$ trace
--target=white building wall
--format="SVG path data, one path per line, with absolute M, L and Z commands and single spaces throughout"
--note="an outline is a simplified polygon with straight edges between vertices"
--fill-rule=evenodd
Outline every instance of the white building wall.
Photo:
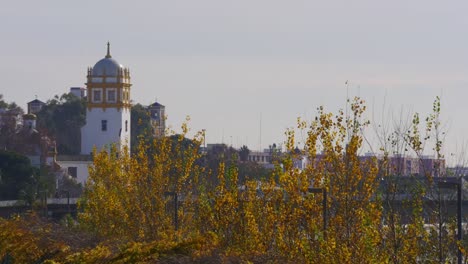
M 100 151 L 104 148 L 109 148 L 114 142 L 119 149 L 126 144 L 130 144 L 130 109 L 104 108 L 92 108 L 87 110 L 86 125 L 82 127 L 81 154 L 86 155 L 90 154 L 95 146 L 98 151 Z M 102 120 L 107 120 L 107 131 L 102 130 Z M 125 123 L 127 120 L 127 130 L 125 130 Z
M 69 167 L 73 167 L 77 168 L 77 174 L 76 181 L 84 185 L 88 179 L 89 175 L 88 167 L 94 163 L 91 161 L 57 161 L 61 168 L 67 171 Z
M 302 171 L 303 170 L 307 167 L 308 163 L 308 161 L 307 156 L 303 155 L 302 155 L 298 157 L 293 159 L 293 167 L 298 169 Z
M 272 153 L 268 151 L 268 152 L 255 151 L 251 151 L 248 156 L 248 160 L 251 161 L 255 162 L 259 164 L 270 164 L 271 162 Z
M 124 146 L 127 146 L 129 151 L 130 151 L 130 140 L 131 120 L 131 110 L 127 108 L 121 110 L 122 112 L 122 120 L 121 118 L 122 123 L 121 125 L 122 129 L 120 139 L 120 145 L 123 149 Z

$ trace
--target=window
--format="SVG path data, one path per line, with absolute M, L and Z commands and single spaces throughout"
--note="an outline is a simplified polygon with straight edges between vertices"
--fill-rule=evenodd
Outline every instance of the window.
M 99 90 L 97 89 L 93 89 L 93 102 L 101 102 L 102 100 L 101 92 L 102 92 L 100 88 Z
M 129 131 L 128 130 L 128 120 L 126 120 L 125 123 L 125 132 Z
M 77 167 L 68 167 L 68 173 L 71 177 L 76 178 L 77 178 Z
M 38 112 L 40 110 L 40 106 L 35 104 L 33 104 L 35 105 L 31 104 L 31 111 L 29 112 L 35 113 L 33 112 Z
M 101 130 L 103 131 L 107 131 L 107 120 L 101 120 Z
M 116 102 L 116 92 L 113 88 L 113 90 L 108 90 L 107 93 L 107 102 Z

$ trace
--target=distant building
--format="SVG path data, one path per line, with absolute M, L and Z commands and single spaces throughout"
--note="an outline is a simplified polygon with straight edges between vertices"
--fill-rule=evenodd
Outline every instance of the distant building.
M 75 156 L 63 155 L 58 155 L 56 161 L 60 166 L 64 172 L 66 174 L 70 177 L 76 180 L 78 183 L 85 184 L 89 176 L 88 167 L 92 165 L 93 161 L 91 155 L 79 155 Z
M 266 149 L 263 151 L 250 151 L 248 157 L 247 156 L 247 161 L 254 162 L 262 166 L 267 169 L 274 169 L 275 165 L 273 164 L 273 160 L 279 156 L 278 153 L 276 153 L 270 149 Z
M 95 64 L 94 67 L 88 68 L 87 81 L 87 101 L 86 124 L 81 130 L 81 154 L 88 155 L 92 152 L 94 147 L 99 151 L 104 148 L 108 148 L 111 144 L 115 144 L 120 151 L 126 146 L 130 151 L 130 121 L 131 105 L 130 94 L 131 86 L 129 69 L 125 68 L 114 59 L 112 57 L 110 53 L 110 44 L 108 43 L 106 56 Z
M 397 156 L 392 156 L 388 158 L 390 173 L 390 174 L 394 175 L 403 176 L 408 176 L 415 175 L 419 174 L 420 170 L 420 160 L 417 158 L 410 157 L 402 155 L 395 155 Z
M 30 114 L 37 114 L 42 108 L 42 107 L 46 105 L 45 103 L 37 99 L 34 100 L 27 103 L 27 113 Z
M 222 143 L 214 143 L 212 144 L 207 144 L 206 151 L 209 152 L 222 152 L 226 149 L 228 148 L 226 144 Z
M 91 153 L 95 147 L 98 151 L 109 148 L 112 144 L 116 144 L 118 150 L 123 150 L 126 146 L 130 151 L 130 137 L 131 105 L 130 94 L 131 86 L 129 69 L 125 68 L 114 59 L 112 57 L 110 53 L 110 45 L 108 42 L 106 56 L 87 70 L 87 78 L 86 89 L 79 87 L 71 87 L 70 92 L 82 98 L 86 96 L 87 100 L 86 125 L 81 128 L 81 155 L 61 155 L 57 156 L 57 162 L 65 173 L 74 178 L 80 183 L 84 184 L 89 176 L 88 168 L 92 163 L 92 158 Z
M 272 159 L 272 153 L 269 151 L 250 151 L 248 157 L 248 161 L 257 162 L 255 163 L 262 164 L 267 164 L 271 163 Z
M 359 160 L 363 163 L 372 161 L 382 169 L 381 173 L 397 176 L 418 176 L 432 175 L 435 177 L 439 177 L 446 176 L 446 167 L 444 159 L 437 159 L 431 156 L 422 156 L 417 158 L 401 155 L 390 156 L 384 165 L 384 158 L 383 156 L 370 153 L 366 153 L 365 155 L 359 156 Z M 273 160 L 283 157 L 288 153 L 278 153 L 270 149 L 266 149 L 263 151 L 251 151 L 248 156 L 248 161 L 254 162 L 267 168 L 273 167 Z M 293 167 L 300 170 L 304 170 L 311 162 L 310 158 L 305 155 L 298 150 L 296 152 L 292 159 L 293 163 Z M 321 154 L 317 154 L 314 160 L 316 163 L 321 161 L 325 155 Z M 468 169 L 464 169 L 462 172 L 467 174 Z M 463 170 L 458 169 L 459 173 Z
M 436 177 L 445 176 L 446 174 L 446 167 L 445 160 L 443 159 L 436 159 L 435 157 L 429 156 L 422 156 L 420 160 L 419 167 L 419 174 L 422 175 L 432 175 Z
M 309 163 L 309 160 L 306 155 L 300 155 L 297 157 L 293 158 L 293 167 L 300 170 L 300 171 L 305 170 Z
M 468 177 L 468 167 L 458 166 L 454 167 L 452 167 L 447 169 L 449 175 L 453 177 Z
M 151 122 L 151 124 L 153 128 L 153 135 L 158 138 L 159 138 L 165 135 L 165 128 L 166 130 L 165 123 L 165 106 L 157 102 L 156 102 L 147 107 L 150 114 Z
M 248 157 L 247 156 L 247 161 L 254 162 L 268 169 L 273 169 L 275 166 L 274 161 L 279 162 L 285 153 L 282 153 L 281 148 L 282 147 L 278 148 L 275 143 L 262 151 L 250 151 Z M 302 158 L 302 156 L 298 155 L 298 156 L 294 161 L 294 166 L 295 166 L 303 167 L 302 161 L 304 160 L 306 163 L 308 159 Z
M 79 98 L 83 98 L 86 97 L 86 88 L 80 87 L 71 87 L 70 89 L 70 93 L 74 95 Z
M 435 157 L 431 156 L 412 157 L 405 155 L 398 155 L 390 156 L 386 159 L 387 164 L 383 164 L 385 157 L 367 153 L 365 155 L 359 157 L 361 161 L 370 160 L 368 159 L 375 158 L 379 162 L 381 166 L 386 166 L 381 169 L 385 169 L 388 171 L 381 171 L 389 175 L 402 176 L 413 176 L 417 175 L 421 176 L 428 175 L 432 175 L 436 177 L 444 176 L 446 175 L 445 160 L 443 159 L 436 159 Z

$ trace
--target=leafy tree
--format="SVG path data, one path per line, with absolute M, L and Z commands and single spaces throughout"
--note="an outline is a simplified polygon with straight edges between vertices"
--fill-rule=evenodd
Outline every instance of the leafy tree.
M 41 134 L 50 136 L 56 139 L 57 147 L 57 151 L 62 154 L 75 155 L 80 153 L 81 143 L 81 127 L 86 123 L 86 100 L 75 96 L 71 92 L 58 97 L 57 95 L 46 103 L 38 114 L 37 127 Z
M 199 156 L 198 148 L 201 141 L 201 133 L 194 140 L 195 144 L 188 143 L 185 137 L 188 131 L 184 124 L 182 134 L 174 137 L 165 137 L 151 142 L 153 151 L 149 154 L 149 145 L 141 143 L 137 152 L 130 157 L 127 150 L 117 154 L 115 147 L 108 152 L 95 153 L 94 166 L 90 168 L 89 180 L 85 188 L 83 209 L 84 213 L 80 215 L 80 219 L 98 233 L 107 237 L 117 237 L 123 241 L 148 241 L 165 238 L 174 233 L 173 214 L 166 213 L 168 204 L 174 195 L 185 197 L 185 202 L 190 203 L 189 199 L 197 184 L 201 169 L 196 163 Z M 190 225 L 183 222 L 191 220 L 181 216 L 180 221 L 182 227 L 190 229 Z
M 6 109 L 8 107 L 8 103 L 5 102 L 3 96 L 3 94 L 0 94 L 0 109 Z
M 239 153 L 240 161 L 243 161 L 244 162 L 248 160 L 248 156 L 250 153 L 250 151 L 247 146 L 243 145 L 239 150 Z
M 15 145 L 19 141 L 16 134 L 18 130 L 17 126 L 18 121 L 18 117 L 21 117 L 24 113 L 23 109 L 18 106 L 14 102 L 8 103 L 4 101 L 3 97 L 0 93 L 0 108 L 3 112 L 0 124 L 0 149 L 14 150 Z
M 383 241 L 388 245 L 384 249 L 393 263 L 416 262 L 416 259 L 429 261 L 436 260 L 440 263 L 451 262 L 455 261 L 457 246 L 454 235 L 455 231 L 454 216 L 448 213 L 446 199 L 450 197 L 446 191 L 438 187 L 437 182 L 445 176 L 438 165 L 444 159 L 441 153 L 442 145 L 442 138 L 445 133 L 441 130 L 440 111 L 440 100 L 437 96 L 433 104 L 432 113 L 421 123 L 419 113 L 413 114 L 412 118 L 408 118 L 408 122 L 401 120 L 393 121 L 396 125 L 393 131 L 383 129 L 379 129 L 380 148 L 385 155 L 379 165 L 379 174 L 383 181 L 379 192 L 384 208 L 382 219 L 385 225 L 382 229 Z M 402 165 L 391 161 L 390 153 L 402 157 L 413 155 L 419 160 L 419 166 L 424 169 L 417 175 L 402 177 Z M 435 153 L 435 168 L 426 168 L 423 164 L 423 155 L 428 152 L 427 147 L 432 145 Z
M 279 194 L 286 201 L 280 204 L 276 222 L 279 232 L 274 236 L 278 243 L 277 249 L 283 254 L 290 251 L 290 256 L 294 259 L 302 259 L 307 262 L 324 263 L 349 263 L 357 260 L 365 262 L 383 262 L 382 253 L 379 249 L 380 238 L 379 229 L 381 221 L 381 207 L 373 198 L 378 185 L 377 176 L 378 171 L 375 160 L 364 161 L 360 160 L 358 154 L 363 142 L 362 130 L 369 123 L 362 118 L 365 108 L 361 99 L 355 99 L 351 105 L 351 116 L 347 116 L 341 111 L 335 115 L 325 112 L 323 107 L 318 108 L 318 116 L 309 124 L 299 119 L 298 128 L 306 131 L 307 136 L 304 149 L 296 152 L 295 130 L 287 130 L 286 148 L 289 154 L 283 162 L 285 171 L 279 173 L 279 184 L 284 191 Z M 295 156 L 305 152 L 310 162 L 306 169 L 301 171 L 294 168 L 293 163 Z M 310 186 L 326 190 L 327 206 L 325 212 L 321 205 L 322 195 L 308 194 Z M 323 226 L 322 216 L 327 215 L 327 226 Z M 320 238 L 310 240 L 305 238 L 310 236 Z M 304 208 L 299 211 L 295 208 Z
M 196 165 L 199 156 L 197 148 L 182 147 L 186 129 L 175 146 L 169 138 L 154 141 L 156 152 L 148 155 L 145 147 L 131 157 L 125 152 L 118 154 L 114 151 L 96 154 L 94 167 L 90 170 L 90 180 L 85 192 L 84 214 L 80 218 L 95 230 L 105 236 L 124 238 L 124 241 L 147 241 L 167 238 L 177 234 L 178 239 L 186 239 L 195 235 L 210 239 L 203 247 L 217 247 L 229 251 L 265 254 L 277 254 L 289 260 L 323 263 L 330 260 L 337 263 L 350 262 L 357 259 L 369 262 L 383 261 L 383 251 L 379 251 L 381 215 L 380 207 L 373 198 L 378 182 L 376 178 L 378 171 L 375 162 L 361 162 L 358 158 L 358 149 L 362 143 L 361 128 L 368 123 L 360 121 L 365 108 L 358 99 L 353 105 L 354 118 L 346 119 L 341 112 L 335 120 L 321 108 L 318 117 L 310 127 L 307 148 L 303 151 L 295 152 L 294 132 L 289 131 L 287 145 L 290 156 L 283 161 L 283 168 L 277 167 L 278 181 L 273 178 L 266 179 L 259 185 L 257 180 L 248 180 L 242 188 L 238 176 L 237 153 L 225 162 L 226 157 L 231 151 L 227 148 L 213 150 L 209 160 L 218 162 L 217 181 L 208 181 L 202 169 Z M 178 231 L 171 228 L 171 214 L 167 212 L 167 192 L 173 192 L 184 197 L 183 205 L 184 211 L 176 211 L 181 227 Z M 325 232 L 322 222 L 324 212 L 321 199 L 307 193 L 311 184 L 327 190 L 327 209 L 328 224 Z M 312 164 L 305 170 L 299 171 L 293 167 L 293 156 L 307 152 Z M 318 160 L 316 151 L 319 147 L 325 155 Z M 200 145 L 201 137 L 195 140 Z M 306 124 L 300 124 L 300 128 L 305 128 Z
M 151 141 L 153 137 L 151 122 L 149 111 L 144 106 L 140 104 L 132 105 L 131 112 L 131 137 L 130 142 L 132 147 L 131 152 L 135 152 L 140 144 L 141 141 Z
M 265 180 L 269 178 L 273 173 L 272 169 L 268 169 L 263 166 L 262 165 L 252 161 L 247 161 L 249 162 L 241 162 L 237 164 L 239 181 L 243 183 L 247 180 Z
M 7 103 L 4 99 L 3 95 L 1 93 L 0 95 L 0 109 L 4 109 L 8 110 L 13 111 L 16 113 L 20 114 L 24 114 L 24 112 L 22 108 L 18 106 L 15 102 Z
M 409 177 L 402 180 L 395 177 L 387 156 L 382 161 L 372 157 L 363 158 L 358 155 L 365 139 L 363 133 L 369 122 L 364 119 L 365 107 L 363 100 L 356 98 L 350 103 L 350 117 L 341 111 L 335 114 L 326 112 L 322 106 L 318 108 L 317 117 L 310 122 L 299 120 L 297 127 L 286 131 L 286 151 L 274 170 L 275 177 L 242 179 L 236 152 L 223 145 L 204 156 L 198 151 L 204 134 L 199 133 L 192 139 L 187 139 L 188 127 L 183 125 L 181 134 L 149 141 L 141 141 L 135 153 L 131 157 L 127 150 L 118 153 L 115 147 L 94 155 L 95 159 L 81 204 L 82 212 L 79 217 L 83 230 L 90 230 L 104 240 L 98 245 L 74 251 L 53 260 L 69 263 L 107 262 L 118 263 L 152 263 L 169 259 L 204 262 L 358 263 L 453 263 L 457 245 L 454 240 L 453 222 L 444 210 L 427 211 L 424 204 L 434 186 L 430 184 L 436 174 L 426 174 L 416 182 Z M 434 138 L 436 114 L 426 120 L 426 130 L 431 136 L 421 135 L 418 121 L 413 119 L 412 126 L 402 134 L 394 133 L 396 137 L 407 141 L 405 146 L 419 151 L 425 140 Z M 0 221 L 0 235 L 8 238 L 6 244 L 0 244 L 0 251 L 22 233 L 8 221 Z M 294 160 L 307 155 L 308 164 L 304 170 L 294 168 Z M 303 149 L 297 147 L 296 136 L 297 131 L 307 135 Z M 388 153 L 399 145 L 391 135 L 388 140 L 393 141 L 382 151 Z M 36 242 L 27 245 L 38 252 L 45 250 Z M 23 247 L 9 247 L 14 252 L 25 252 Z M 403 194 L 410 199 L 397 199 L 399 194 Z M 39 228 L 35 228 L 24 233 L 28 236 Z M 215 162 L 219 162 L 216 169 L 211 169 Z M 401 202 L 405 206 L 396 207 L 397 202 Z
M 218 181 L 217 177 L 220 167 L 219 168 L 220 163 L 226 164 L 226 167 L 231 167 L 238 163 L 238 153 L 235 149 L 224 144 L 218 144 L 220 145 L 215 145 L 210 149 L 206 153 L 206 154 L 202 156 L 199 162 L 207 171 L 207 181 L 214 185 Z
M 10 151 L 0 150 L 0 199 L 5 200 L 15 200 L 20 198 L 27 194 L 35 196 L 36 191 L 35 185 L 36 187 L 39 177 L 39 170 L 31 166 L 30 160 L 26 157 Z M 31 189 L 31 193 L 27 191 Z

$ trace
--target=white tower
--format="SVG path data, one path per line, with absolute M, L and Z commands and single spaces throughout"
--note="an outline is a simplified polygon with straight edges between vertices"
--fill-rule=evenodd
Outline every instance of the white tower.
M 87 77 L 87 105 L 86 124 L 81 131 L 81 154 L 90 154 L 95 146 L 98 152 L 103 148 L 107 148 L 112 144 L 116 144 L 117 148 L 121 151 L 125 145 L 130 149 L 130 114 L 131 110 L 130 97 L 130 73 L 129 69 L 124 67 L 111 57 L 110 52 L 110 44 L 107 42 L 107 55 L 95 64 L 93 68 L 88 68 Z

